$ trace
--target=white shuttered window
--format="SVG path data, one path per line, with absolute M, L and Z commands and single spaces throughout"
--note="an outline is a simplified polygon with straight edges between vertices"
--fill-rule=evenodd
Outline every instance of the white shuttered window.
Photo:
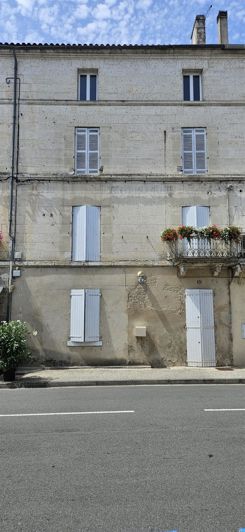
M 99 334 L 100 312 L 100 289 L 73 289 L 71 292 L 71 301 L 70 324 L 70 340 L 75 343 L 80 343 L 99 342 L 100 338 Z
M 207 172 L 206 155 L 206 128 L 182 128 L 182 146 L 183 172 L 186 174 L 201 174 Z
M 97 174 L 99 170 L 99 128 L 76 128 L 76 152 L 75 156 L 76 162 L 76 174 Z
M 100 261 L 100 207 L 87 205 L 73 207 L 72 222 L 72 260 L 77 261 Z
M 198 228 L 204 227 L 209 225 L 210 217 L 209 207 L 207 206 L 185 206 L 187 207 L 182 207 L 182 223 L 183 225 L 192 226 Z

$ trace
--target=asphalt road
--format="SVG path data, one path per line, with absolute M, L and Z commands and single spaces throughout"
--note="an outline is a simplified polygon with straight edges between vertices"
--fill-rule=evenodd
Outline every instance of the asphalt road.
M 28 532 L 99 531 L 110 532 L 125 531 L 236 532 L 245 527 L 245 385 L 162 386 L 112 387 L 0 390 L 0 485 L 1 497 L 0 532 L 24 531 Z M 61 413 L 61 415 L 23 416 L 30 413 Z M 204 409 L 244 409 L 244 410 L 210 411 Z

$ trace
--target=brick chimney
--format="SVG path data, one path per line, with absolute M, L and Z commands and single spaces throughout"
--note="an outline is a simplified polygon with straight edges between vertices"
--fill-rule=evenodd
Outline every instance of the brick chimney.
M 197 15 L 194 23 L 192 32 L 191 36 L 192 44 L 195 45 L 205 45 L 206 43 L 206 37 L 205 20 L 205 16 L 203 15 Z
M 227 11 L 219 11 L 217 18 L 218 36 L 218 43 L 221 44 L 228 44 L 228 18 Z

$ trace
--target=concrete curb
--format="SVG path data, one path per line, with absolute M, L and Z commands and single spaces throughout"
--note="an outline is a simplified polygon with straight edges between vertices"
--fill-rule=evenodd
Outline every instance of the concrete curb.
M 34 388 L 67 387 L 109 386 L 132 385 L 163 385 L 186 384 L 184 385 L 193 384 L 245 384 L 245 378 L 210 378 L 208 379 L 162 379 L 120 380 L 112 380 L 70 381 L 71 382 L 65 381 L 49 381 L 41 380 L 37 382 L 33 380 L 17 380 L 13 382 L 0 382 L 0 389 Z

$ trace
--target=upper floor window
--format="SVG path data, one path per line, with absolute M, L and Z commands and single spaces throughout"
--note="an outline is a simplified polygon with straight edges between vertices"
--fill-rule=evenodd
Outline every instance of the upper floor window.
M 73 206 L 72 219 L 72 261 L 100 261 L 100 207 L 89 205 Z
M 83 73 L 79 75 L 79 99 L 82 101 L 95 101 L 97 98 L 97 75 L 93 73 Z
M 202 98 L 201 75 L 200 73 L 183 73 L 183 95 L 184 101 L 200 101 Z
M 186 174 L 202 174 L 207 172 L 206 155 L 206 128 L 182 128 L 182 150 L 183 172 Z
M 75 170 L 77 174 L 97 174 L 99 170 L 99 128 L 76 128 L 75 153 Z
M 182 207 L 182 224 L 188 226 L 192 226 L 196 228 L 199 228 L 204 227 L 209 225 L 210 219 L 210 211 L 209 206 L 203 206 L 197 205 L 199 206 L 186 206 Z

